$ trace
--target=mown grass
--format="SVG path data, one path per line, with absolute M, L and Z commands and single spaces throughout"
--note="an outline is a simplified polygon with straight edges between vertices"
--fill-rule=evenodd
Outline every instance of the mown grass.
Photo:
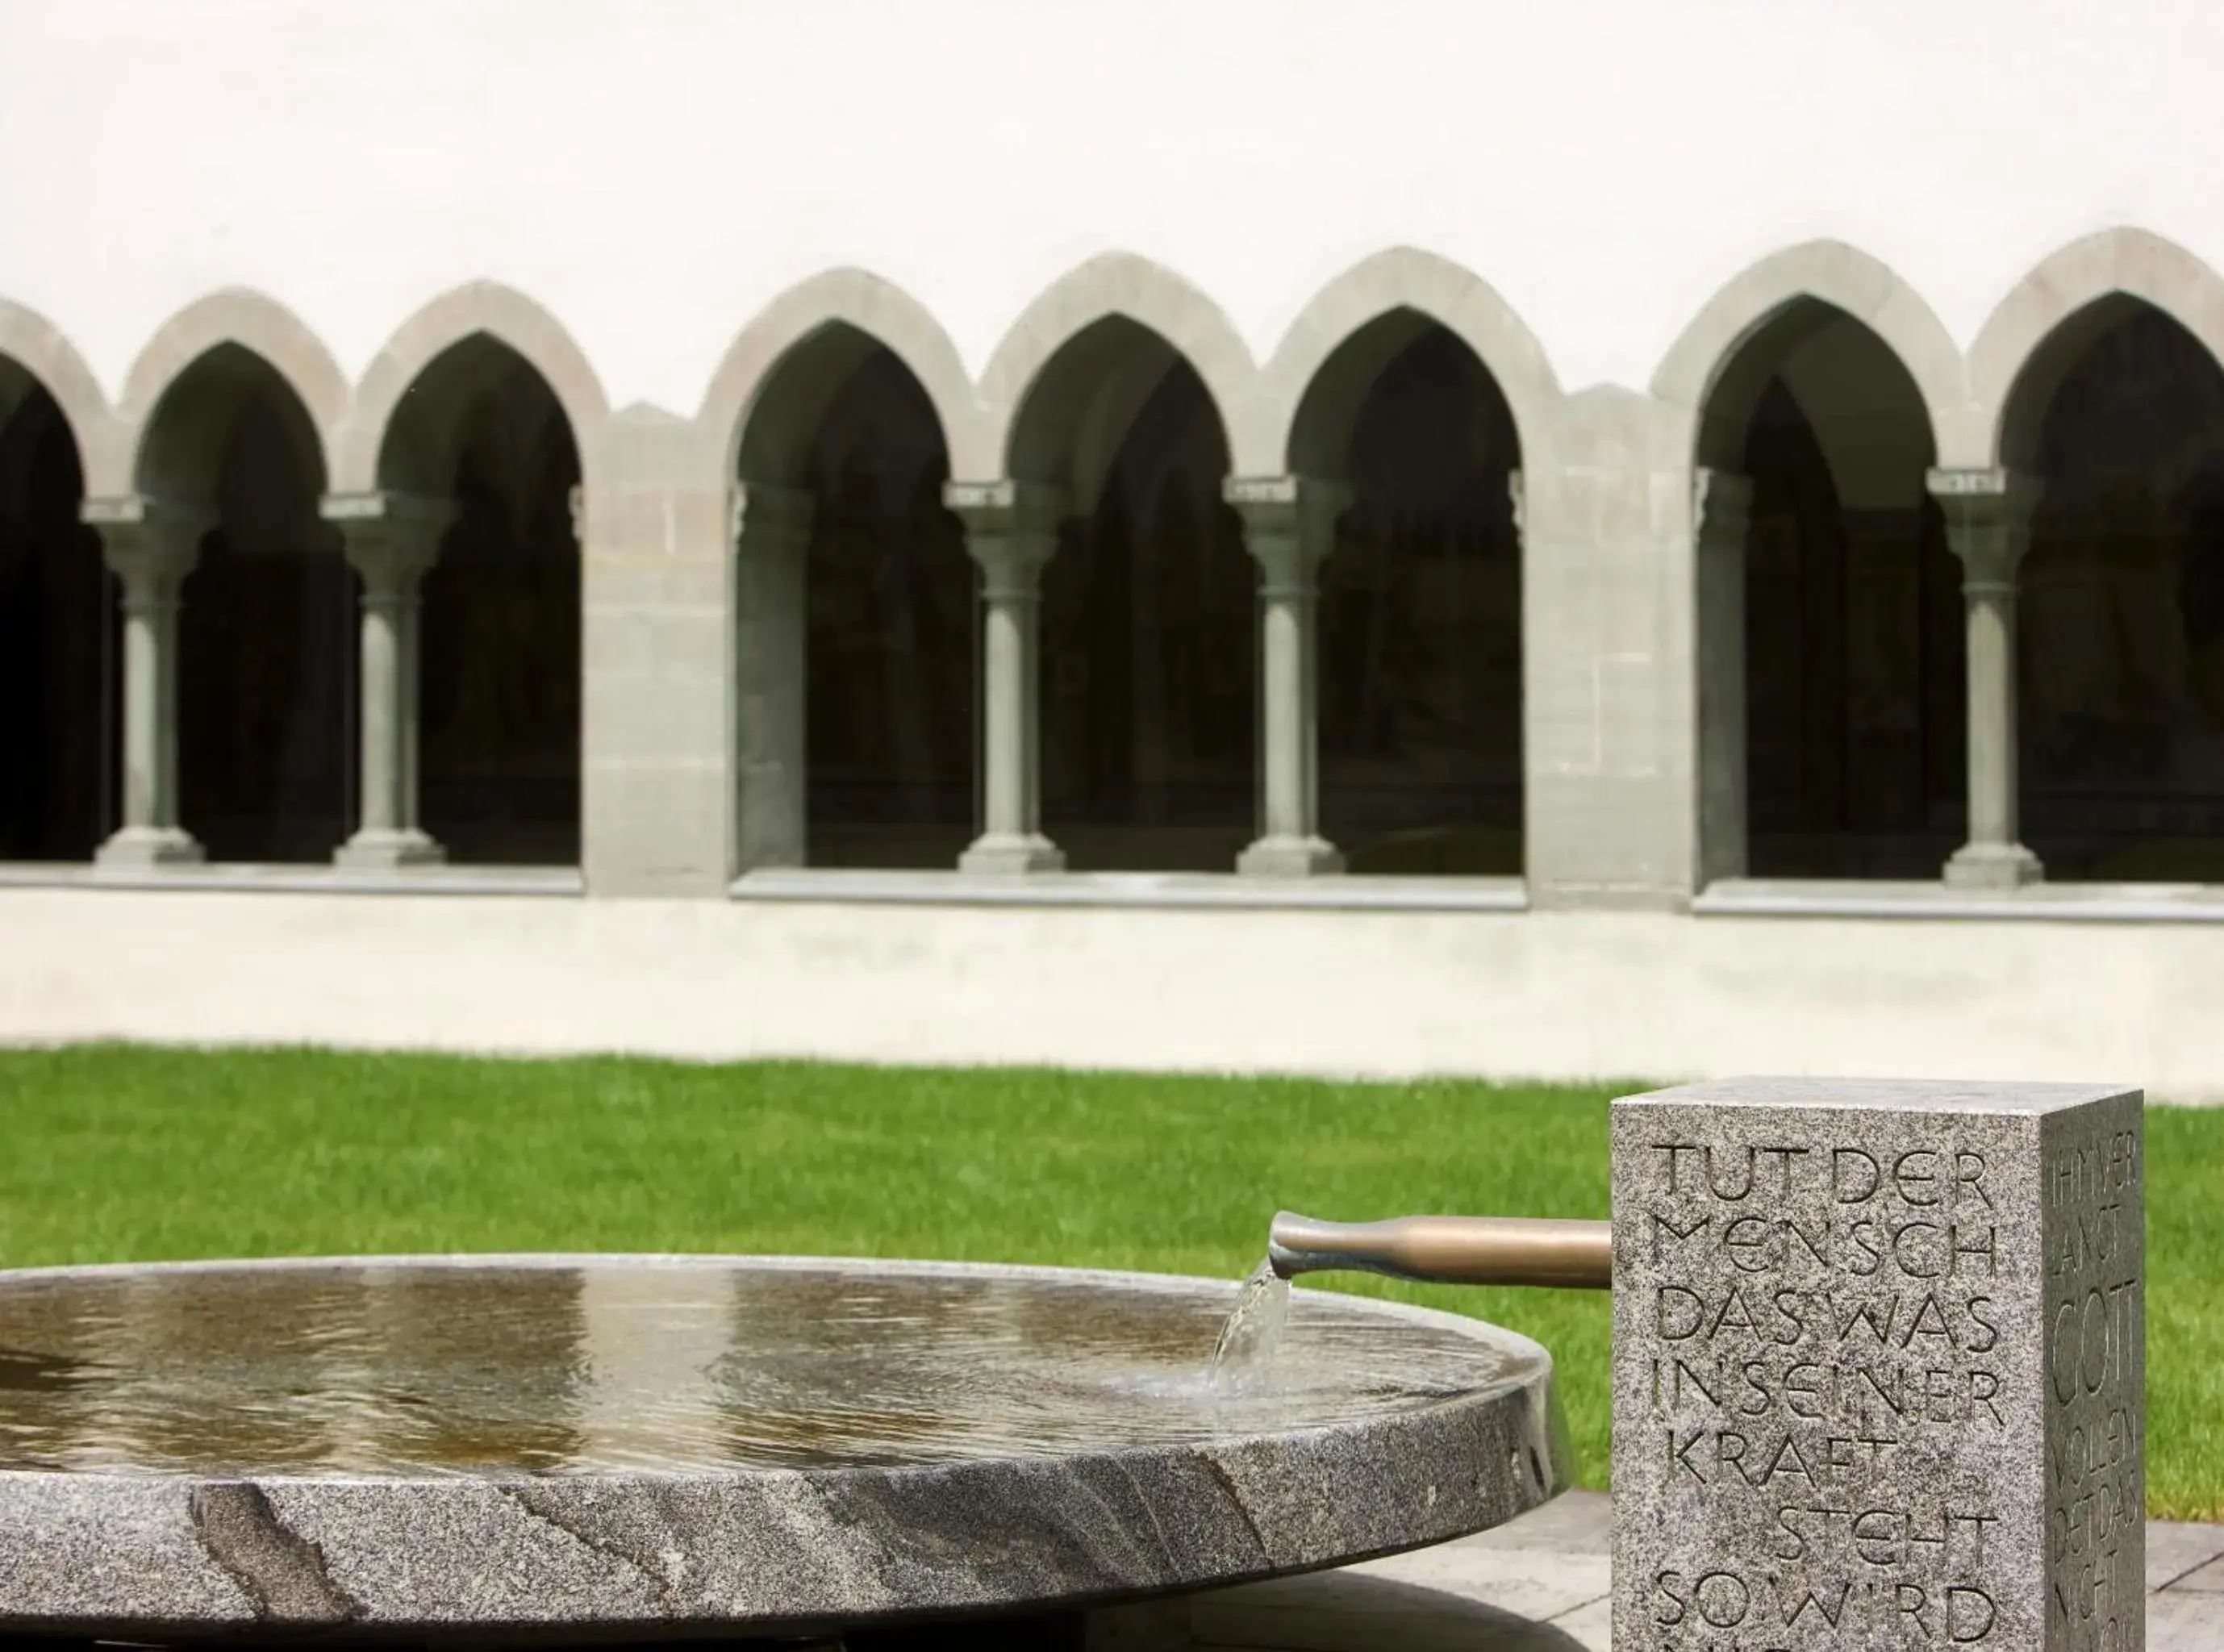
M 0 1052 L 0 1265 L 200 1257 L 522 1250 L 761 1252 L 1004 1260 L 1237 1276 L 1256 1264 L 1277 1207 L 1349 1220 L 1427 1210 L 1603 1218 L 1608 1213 L 1606 1103 L 1622 1087 L 1574 1088 L 1143 1076 L 1033 1070 L 882 1069 L 796 1062 L 706 1066 L 629 1059 L 518 1061 L 296 1050 L 225 1052 L 98 1046 Z M 2181 1518 L 2224 1516 L 2224 1113 L 2150 1113 L 2150 1508 Z M 1607 1473 L 1608 1318 L 1602 1294 L 1430 1288 L 1343 1276 L 1333 1285 L 1493 1318 L 1551 1347 L 1585 1483 L 1603 1485 Z

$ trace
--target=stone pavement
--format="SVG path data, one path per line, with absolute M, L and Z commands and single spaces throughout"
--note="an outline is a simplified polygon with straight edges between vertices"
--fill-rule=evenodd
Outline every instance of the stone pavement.
M 1195 1646 L 1260 1652 L 1609 1652 L 1609 1505 L 1603 1493 L 1576 1491 L 1495 1530 L 1429 1548 L 1326 1572 L 1201 1593 L 1191 1598 L 1191 1632 Z M 2148 1652 L 2224 1652 L 2224 1526 L 2149 1523 L 2147 1539 Z

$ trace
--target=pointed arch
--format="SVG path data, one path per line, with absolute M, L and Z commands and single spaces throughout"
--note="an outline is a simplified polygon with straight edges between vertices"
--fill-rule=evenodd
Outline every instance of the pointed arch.
M 978 415 L 973 388 L 953 343 L 928 311 L 896 285 L 862 269 L 840 268 L 812 276 L 780 293 L 736 337 L 713 375 L 697 414 L 698 426 L 721 446 L 729 475 L 735 471 L 753 424 L 803 353 L 825 342 L 831 332 L 844 332 L 891 351 L 919 385 L 934 410 L 946 445 L 953 453 L 967 445 Z
M 1509 406 L 1524 455 L 1539 454 L 1561 391 L 1541 344 L 1508 304 L 1487 282 L 1456 263 L 1417 248 L 1394 248 L 1369 257 L 1327 284 L 1292 323 L 1263 373 L 1254 418 L 1230 432 L 1238 475 L 1278 475 L 1298 463 L 1292 451 L 1309 398 L 1327 386 L 1321 376 L 1338 358 L 1401 312 L 1446 328 L 1478 357 Z M 1362 363 L 1348 395 L 1353 415 L 1373 375 Z
M 423 306 L 399 326 L 365 370 L 334 445 L 333 489 L 341 492 L 369 491 L 381 485 L 380 465 L 396 410 L 426 370 L 458 345 L 480 335 L 508 349 L 540 375 L 564 413 L 584 463 L 609 413 L 606 394 L 584 353 L 552 314 L 529 297 L 499 283 L 480 280 L 449 291 Z
M 1198 289 L 1162 265 L 1133 255 L 1115 252 L 1094 257 L 1056 281 L 1023 312 L 995 350 L 981 378 L 981 414 L 964 447 L 953 445 L 953 475 L 965 480 L 990 480 L 1007 475 L 1024 416 L 1041 416 L 1043 392 L 1058 393 L 1044 381 L 1046 371 L 1086 333 L 1109 337 L 1121 324 L 1159 338 L 1172 354 L 1185 358 L 1204 382 L 1232 448 L 1235 431 L 1254 418 L 1259 369 L 1228 316 Z
M 177 312 L 158 330 L 128 372 L 119 408 L 129 433 L 126 467 L 95 475 L 88 463 L 87 493 L 92 496 L 122 494 L 160 483 L 164 461 L 149 449 L 166 407 L 174 415 L 171 393 L 195 370 L 218 359 L 250 358 L 277 376 L 303 414 L 319 476 L 332 476 L 332 435 L 344 418 L 348 402 L 346 381 L 330 351 L 298 317 L 275 300 L 251 290 L 233 288 L 212 293 Z
M 1977 463 L 2028 466 L 2035 457 L 2038 428 L 2061 381 L 2094 338 L 2120 318 L 2132 302 L 2148 304 L 2178 323 L 2224 366 L 2224 277 L 2189 250 L 2146 230 L 2123 225 L 2081 237 L 2043 260 L 2003 299 L 1986 321 L 1969 352 L 1969 375 L 1976 402 L 1983 411 L 1985 446 Z
M 129 464 L 128 448 L 117 421 L 89 367 L 58 329 L 42 315 L 0 299 L 0 419 L 3 419 L 24 386 L 10 387 L 7 381 L 16 375 L 43 390 L 54 400 L 67 426 L 88 482 L 96 471 L 111 476 Z
M 1940 464 L 1965 463 L 1975 426 L 1962 355 L 1935 312 L 1891 267 L 1846 243 L 1824 239 L 1783 249 L 1748 267 L 1716 293 L 1672 345 L 1652 379 L 1652 394 L 1691 418 L 1693 449 L 1703 456 L 1724 424 L 1743 425 L 1736 412 L 1758 396 L 1762 383 L 1742 383 L 1737 376 L 1745 364 L 1777 353 L 1750 349 L 1765 334 L 1781 330 L 1786 346 L 1835 309 L 1862 325 L 1880 339 L 1912 380 L 1929 414 Z

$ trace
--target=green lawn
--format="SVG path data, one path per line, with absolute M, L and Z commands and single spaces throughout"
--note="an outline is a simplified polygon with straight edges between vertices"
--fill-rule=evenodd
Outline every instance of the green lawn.
M 1275 1208 L 1353 1220 L 1421 1211 L 1597 1217 L 1607 1215 L 1606 1105 L 1614 1088 L 1499 1088 L 1461 1081 L 1394 1085 L 1009 1071 L 894 1070 L 789 1063 L 709 1067 L 635 1060 L 522 1062 L 290 1051 L 212 1053 L 111 1047 L 0 1053 L 0 1265 L 207 1256 L 543 1249 L 806 1252 L 1059 1263 L 1236 1277 L 1257 1263 Z M 2224 1516 L 2224 1112 L 2149 1113 L 2149 1503 L 2158 1516 Z M 1553 1349 L 1586 1484 L 1603 1485 L 1607 1464 L 1608 1305 L 1602 1294 L 1437 1289 L 1341 1277 L 1336 1286 L 1475 1313 L 1534 1335 Z

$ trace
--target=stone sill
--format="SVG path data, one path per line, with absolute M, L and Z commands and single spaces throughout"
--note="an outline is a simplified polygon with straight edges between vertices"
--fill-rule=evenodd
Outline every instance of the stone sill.
M 51 888 L 378 895 L 581 896 L 584 881 L 578 868 L 561 867 L 464 866 L 440 865 L 377 871 L 302 863 L 221 863 L 150 867 L 109 867 L 84 863 L 0 862 L 0 888 Z
M 2192 884 L 2038 883 L 2009 892 L 1951 888 L 1940 882 L 1767 880 L 1718 880 L 1693 900 L 1691 911 L 1697 916 L 1722 916 L 2164 924 L 2224 923 L 2224 886 Z
M 1379 877 L 1335 874 L 1315 879 L 1250 877 L 1232 873 L 1073 873 L 995 876 L 950 871 L 826 868 L 768 868 L 746 873 L 729 886 L 732 899 L 746 901 L 969 906 L 1065 907 L 1094 906 L 1151 910 L 1244 910 L 1462 912 L 1523 912 L 1530 907 L 1526 884 L 1519 878 Z

